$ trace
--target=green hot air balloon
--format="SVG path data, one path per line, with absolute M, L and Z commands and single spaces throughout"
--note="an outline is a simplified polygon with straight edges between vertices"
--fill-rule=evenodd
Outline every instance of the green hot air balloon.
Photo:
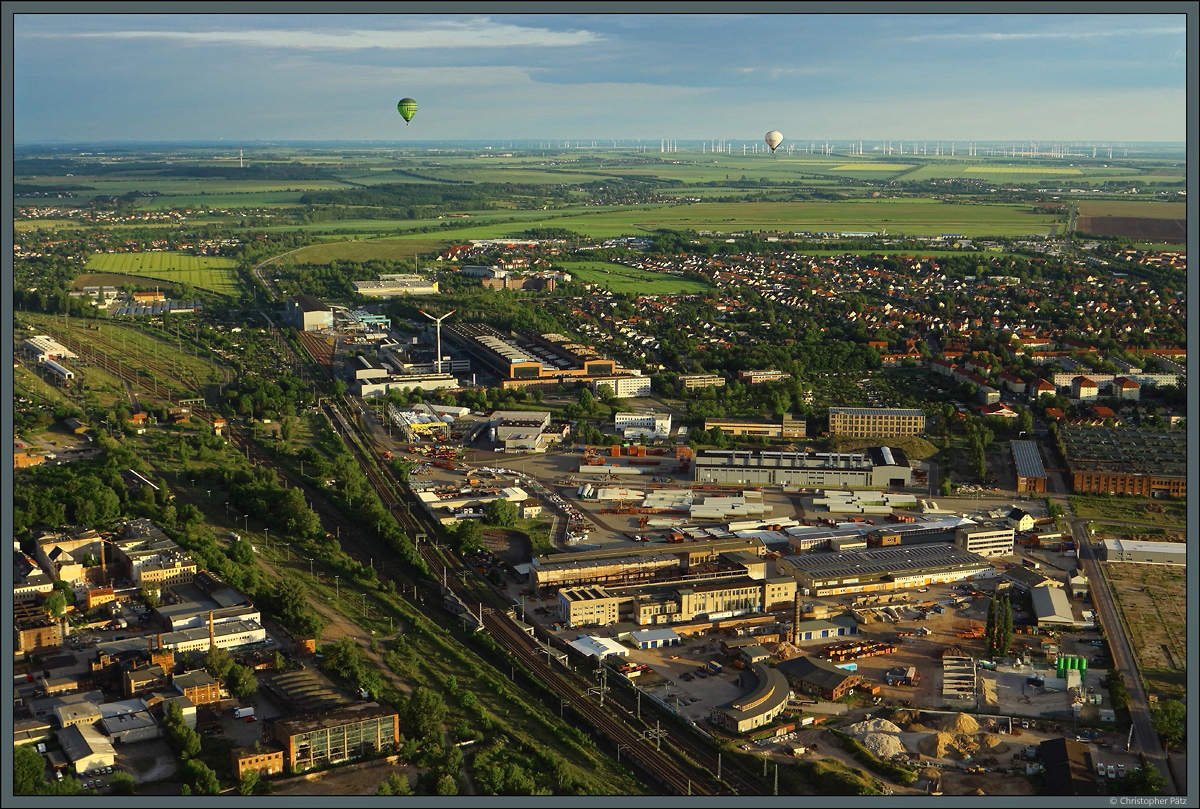
M 398 112 L 403 117 L 407 126 L 417 111 L 417 102 L 411 98 L 404 98 L 399 101 L 397 105 Z

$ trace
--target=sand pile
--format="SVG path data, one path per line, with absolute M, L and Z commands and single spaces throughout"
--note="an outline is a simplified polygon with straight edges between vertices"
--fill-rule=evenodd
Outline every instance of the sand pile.
M 951 752 L 955 752 L 955 740 L 952 735 L 942 732 L 937 732 L 929 735 L 918 743 L 918 749 L 924 755 L 934 758 L 946 758 Z
M 919 717 L 918 712 L 904 709 L 895 711 L 891 716 L 891 719 L 894 723 L 903 727 L 909 725 L 918 721 Z
M 960 713 L 944 718 L 942 724 L 942 730 L 953 734 L 974 735 L 980 732 L 980 727 L 977 721 L 970 715 L 963 713 Z
M 878 758 L 889 761 L 895 755 L 904 753 L 905 749 L 897 735 L 891 733 L 877 732 L 869 732 L 862 736 L 860 740 L 863 746 Z
M 989 753 L 996 754 L 1001 754 L 1007 752 L 1011 747 L 996 734 L 992 733 L 987 733 L 980 736 L 980 747 Z
M 901 732 L 901 728 L 889 720 L 883 719 L 873 719 L 849 725 L 844 731 L 851 735 L 860 737 L 868 733 L 878 733 L 893 734 Z

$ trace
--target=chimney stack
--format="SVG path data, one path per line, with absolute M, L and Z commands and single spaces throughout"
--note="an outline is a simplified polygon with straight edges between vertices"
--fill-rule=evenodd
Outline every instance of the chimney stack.
M 215 633 L 213 612 L 209 610 L 208 617 L 209 636 L 210 644 L 210 650 L 215 648 Z

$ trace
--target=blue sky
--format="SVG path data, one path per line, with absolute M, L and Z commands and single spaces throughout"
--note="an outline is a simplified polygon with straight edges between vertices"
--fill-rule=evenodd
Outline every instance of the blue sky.
M 767 129 L 779 129 L 790 139 L 1177 141 L 1185 140 L 1186 35 L 1184 14 L 738 14 L 489 14 L 19 14 L 14 17 L 14 140 L 361 140 L 646 139 L 650 138 L 758 140 Z M 394 107 L 405 95 L 417 99 L 420 110 L 407 129 Z

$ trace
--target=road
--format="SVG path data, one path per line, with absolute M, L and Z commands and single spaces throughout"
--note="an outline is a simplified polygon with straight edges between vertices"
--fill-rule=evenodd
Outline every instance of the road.
M 1093 606 L 1105 630 L 1113 660 L 1113 667 L 1124 675 L 1129 698 L 1129 709 L 1134 730 L 1130 751 L 1141 753 L 1156 767 L 1166 780 L 1163 794 L 1176 795 L 1177 791 L 1161 742 L 1153 727 L 1150 709 L 1133 653 L 1120 620 L 1119 610 L 1109 589 L 1094 548 L 1087 533 L 1088 519 L 1071 518 L 1069 522 L 1079 553 L 1079 558 L 1090 583 L 1090 590 Z

